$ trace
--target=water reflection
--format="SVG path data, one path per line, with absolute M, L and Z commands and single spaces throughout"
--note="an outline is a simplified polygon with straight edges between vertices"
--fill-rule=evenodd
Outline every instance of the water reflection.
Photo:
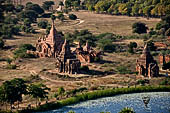
M 74 111 L 76 112 L 74 113 L 96 113 L 105 112 L 118 113 L 122 108 L 127 107 L 133 108 L 136 113 L 169 113 L 170 107 L 170 92 L 157 92 L 153 93 L 143 93 L 129 94 L 121 95 L 110 97 L 102 98 L 94 100 L 90 100 L 85 102 L 82 102 L 77 104 L 64 107 L 60 109 L 50 111 L 46 112 L 41 112 L 44 113 L 66 113 L 71 110 Z
M 142 97 L 143 102 L 146 108 L 148 108 L 148 104 L 150 100 L 150 97 L 148 96 L 144 97 Z

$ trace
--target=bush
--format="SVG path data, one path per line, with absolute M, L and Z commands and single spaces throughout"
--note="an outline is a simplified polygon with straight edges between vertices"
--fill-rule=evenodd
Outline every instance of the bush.
M 83 66 L 82 67 L 81 65 L 80 70 L 85 71 L 89 71 L 89 67 L 86 65 Z
M 0 49 L 2 49 L 4 47 L 5 43 L 3 39 L 1 37 L 0 40 Z
M 69 14 L 69 19 L 74 20 L 78 19 L 77 18 L 77 16 L 73 14 Z
M 35 47 L 34 47 L 30 44 L 23 44 L 25 45 L 21 45 L 18 49 L 14 51 L 15 58 L 35 58 L 35 55 L 31 54 L 27 54 L 26 52 L 27 50 L 31 50 L 35 51 L 36 50 Z
M 170 78 L 166 78 L 166 79 L 160 82 L 160 85 L 170 85 Z
M 132 25 L 133 33 L 139 33 L 137 34 L 147 33 L 147 30 L 148 28 L 145 23 L 137 22 Z
M 127 108 L 123 108 L 119 113 L 135 113 L 132 108 L 131 108 L 125 107 Z
M 104 39 L 100 39 L 97 43 L 98 48 L 103 51 L 106 52 L 111 52 L 115 51 L 115 45 L 112 44 L 112 40 L 110 39 L 106 39 L 102 38 Z
M 17 66 L 14 64 L 8 64 L 7 67 L 7 69 L 16 69 Z
M 44 20 L 42 20 L 38 22 L 38 27 L 41 28 L 46 29 L 48 24 L 48 21 Z

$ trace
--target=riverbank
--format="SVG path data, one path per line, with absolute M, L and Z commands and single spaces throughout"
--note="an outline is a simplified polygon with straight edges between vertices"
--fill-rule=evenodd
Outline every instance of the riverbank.
M 135 93 L 150 92 L 170 92 L 170 86 L 141 86 L 137 87 L 123 88 L 110 89 L 94 91 L 95 92 L 88 92 L 77 95 L 73 97 L 72 97 L 62 100 L 52 103 L 48 103 L 40 106 L 36 108 L 29 110 L 18 111 L 20 112 L 18 113 L 22 113 L 35 112 L 46 111 L 51 110 L 58 109 L 65 106 L 78 103 L 84 101 L 100 98 L 105 97 L 113 96 L 123 94 Z

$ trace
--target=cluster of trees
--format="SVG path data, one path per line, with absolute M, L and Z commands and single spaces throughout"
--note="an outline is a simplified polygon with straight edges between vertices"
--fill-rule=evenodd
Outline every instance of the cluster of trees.
M 64 35 L 66 39 L 70 41 L 71 44 L 74 41 L 78 41 L 83 45 L 85 45 L 88 40 L 89 45 L 93 47 L 96 47 L 101 50 L 107 52 L 111 52 L 115 51 L 115 45 L 111 43 L 114 41 L 115 41 L 115 35 L 111 33 L 106 33 L 100 34 L 96 36 L 94 35 L 89 31 L 85 29 L 86 30 L 81 30 L 79 31 L 75 30 L 73 34 L 69 33 L 68 33 Z
M 22 44 L 24 45 L 20 45 L 18 49 L 17 49 L 12 53 L 14 53 L 14 57 L 17 58 L 35 58 L 35 55 L 31 54 L 29 54 L 28 55 L 27 50 L 30 50 L 35 51 L 37 49 L 35 47 L 30 44 Z
M 160 17 L 170 13 L 170 1 L 168 0 L 85 0 L 85 4 L 88 10 L 93 11 L 95 11 L 99 13 L 104 13 L 120 15 L 137 16 L 155 17 Z
M 161 34 L 168 36 L 170 36 L 170 15 L 166 15 L 165 17 L 161 18 L 161 20 L 156 26 L 156 30 L 159 30 L 158 33 Z
M 80 5 L 81 1 L 79 0 L 66 0 L 65 3 L 65 7 L 68 8 L 72 8 L 76 9 L 76 8 L 80 7 Z
M 48 96 L 48 91 L 50 90 L 49 88 L 42 84 L 26 84 L 28 83 L 24 80 L 20 78 L 17 78 L 13 79 L 9 81 L 4 82 L 0 87 L 0 102 L 2 105 L 5 104 L 10 104 L 10 107 L 12 110 L 14 103 L 18 103 L 18 107 L 19 109 L 19 104 L 21 103 L 23 99 L 23 95 L 31 95 L 34 99 L 35 97 L 37 101 L 36 101 L 37 103 L 39 99 L 43 99 L 48 97 L 47 94 Z

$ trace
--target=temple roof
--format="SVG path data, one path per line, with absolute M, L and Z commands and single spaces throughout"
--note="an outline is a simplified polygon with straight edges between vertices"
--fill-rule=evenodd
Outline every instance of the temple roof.
M 52 22 L 52 26 L 51 27 L 50 32 L 46 40 L 47 42 L 51 44 L 55 44 L 55 43 L 57 36 L 57 31 L 55 27 L 54 22 Z
M 155 62 L 153 56 L 152 56 L 148 47 L 148 44 L 146 44 L 141 55 L 138 60 L 139 63 L 140 61 L 140 64 L 146 64 L 150 63 Z

